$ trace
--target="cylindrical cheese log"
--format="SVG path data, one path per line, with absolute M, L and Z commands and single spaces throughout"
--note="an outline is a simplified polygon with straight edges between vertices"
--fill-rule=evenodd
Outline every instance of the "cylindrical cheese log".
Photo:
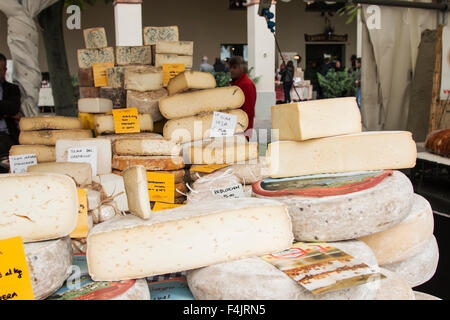
M 434 227 L 434 221 L 432 209 L 428 201 L 423 197 L 414 193 L 412 200 L 412 206 L 406 218 L 390 228 L 383 231 L 372 234 L 359 238 L 359 240 L 364 241 L 374 252 L 377 257 L 379 265 L 383 266 L 404 260 L 418 253 L 417 247 L 433 235 Z M 391 192 L 397 192 L 393 190 Z
M 19 126 L 21 131 L 45 130 L 58 129 L 82 129 L 82 124 L 80 119 L 76 117 L 54 116 L 38 116 L 34 117 L 23 117 L 20 119 Z
M 111 134 L 115 132 L 114 119 L 113 115 L 105 114 L 98 114 L 100 115 L 95 115 L 94 120 L 96 131 L 99 134 Z M 152 131 L 153 129 L 153 120 L 149 114 L 138 114 L 139 122 L 139 127 L 141 132 Z
M 19 143 L 26 145 L 44 145 L 55 146 L 57 141 L 61 139 L 73 139 L 92 138 L 92 134 L 91 130 L 86 130 L 81 129 L 77 130 L 51 130 L 29 131 L 21 131 L 19 137 Z
M 0 175 L 0 202 L 2 205 L 0 207 L 0 239 L 4 239 L 17 236 L 21 236 L 24 242 L 34 242 L 44 240 L 55 239 L 69 235 L 76 227 L 78 216 L 78 201 L 75 181 L 65 175 L 49 173 L 25 173 L 23 174 L 4 174 Z
M 130 215 L 115 218 L 94 227 L 87 236 L 87 258 L 89 273 L 94 281 L 113 281 L 137 278 L 182 271 L 251 256 L 256 256 L 288 249 L 292 243 L 292 235 L 290 219 L 285 207 L 276 201 L 247 198 L 247 199 L 230 199 L 191 206 L 187 205 L 176 208 L 153 213 L 152 219 L 146 220 Z M 167 252 L 176 252 L 176 255 L 168 255 Z
M 185 164 L 183 158 L 179 156 L 123 156 L 113 155 L 112 164 L 112 168 L 122 171 L 131 166 L 138 165 L 143 165 L 146 169 L 151 171 L 168 170 L 176 170 L 184 168 Z
M 167 121 L 163 129 L 163 134 L 165 138 L 170 139 L 178 143 L 186 142 L 204 139 L 210 137 L 212 122 L 214 113 L 208 113 L 200 115 L 181 118 Z M 248 116 L 242 109 L 222 112 L 237 116 L 237 121 L 234 133 L 242 133 L 248 128 Z
M 27 172 L 42 172 L 62 174 L 66 175 L 72 178 L 78 186 L 83 186 L 92 184 L 92 172 L 91 165 L 88 163 L 64 162 L 52 162 L 50 163 L 44 163 L 33 165 L 27 166 Z
M 137 108 L 139 114 L 150 114 L 154 122 L 164 119 L 159 110 L 159 102 L 161 98 L 168 96 L 168 91 L 164 88 L 159 90 L 143 92 L 131 90 L 127 90 L 127 108 Z
M 99 98 L 100 96 L 100 87 L 79 87 L 79 91 L 80 97 L 81 99 L 86 98 Z
M 125 138 L 117 141 L 113 143 L 113 150 L 115 154 L 120 155 L 162 155 L 179 156 L 181 151 L 181 147 L 177 144 L 172 141 L 165 139 L 136 138 Z
M 107 113 L 112 112 L 113 107 L 113 103 L 112 100 L 104 98 L 83 98 L 78 100 L 78 111 L 84 113 Z
M 36 154 L 37 161 L 38 163 L 51 162 L 55 162 L 56 158 L 55 147 L 53 146 L 39 145 L 13 145 L 9 151 L 9 155 L 11 156 L 27 154 Z
M 216 81 L 212 73 L 189 70 L 180 73 L 169 81 L 167 88 L 169 95 L 173 95 L 190 89 L 211 89 L 216 87 Z
M 174 119 L 191 116 L 206 112 L 220 111 L 240 108 L 244 104 L 245 98 L 242 90 L 236 86 L 232 86 L 228 87 L 201 90 L 179 94 L 167 97 L 160 100 L 160 111 L 163 116 L 168 119 Z

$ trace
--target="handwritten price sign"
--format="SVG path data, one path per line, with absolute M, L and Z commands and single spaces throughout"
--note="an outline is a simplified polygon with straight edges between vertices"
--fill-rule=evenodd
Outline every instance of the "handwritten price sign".
M 126 108 L 124 109 L 116 109 L 112 110 L 114 122 L 115 133 L 140 133 L 140 128 L 137 108 Z
M 163 64 L 162 69 L 163 67 L 163 86 L 166 87 L 171 79 L 173 78 L 180 73 L 184 71 L 185 71 L 185 65 L 183 64 Z
M 217 137 L 230 136 L 234 135 L 237 122 L 237 116 L 235 115 L 219 112 L 214 112 L 210 134 L 210 137 Z
M 158 201 L 168 203 L 174 203 L 175 197 L 175 190 L 174 177 L 172 174 L 155 172 L 147 172 L 147 177 L 149 196 L 150 201 Z

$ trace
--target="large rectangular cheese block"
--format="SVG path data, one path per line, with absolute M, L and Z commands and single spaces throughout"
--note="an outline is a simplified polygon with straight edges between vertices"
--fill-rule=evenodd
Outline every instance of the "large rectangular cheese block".
M 42 172 L 51 173 L 64 174 L 72 178 L 78 186 L 86 186 L 92 184 L 92 172 L 91 165 L 88 163 L 64 162 L 51 162 L 47 163 L 44 163 L 33 165 L 27 167 L 27 172 Z
M 89 68 L 82 68 L 78 69 L 78 85 L 81 87 L 93 87 L 95 86 L 93 72 L 93 68 L 91 67 L 87 67 Z
M 108 46 L 106 33 L 104 28 L 102 27 L 95 27 L 97 28 L 92 28 L 84 29 L 83 32 L 85 44 L 85 47 L 90 49 L 93 48 L 104 48 Z
M 150 219 L 152 212 L 150 205 L 149 193 L 148 189 L 147 174 L 145 167 L 141 166 L 134 166 L 130 167 L 123 171 L 123 176 L 127 198 L 129 211 L 133 214 L 143 219 Z
M 65 175 L 49 173 L 26 173 L 22 174 L 0 174 L 0 188 L 2 191 L 0 194 L 0 239 L 5 239 L 17 236 L 20 236 L 24 242 L 33 242 L 54 239 L 64 237 L 70 234 L 76 227 L 78 216 L 78 199 L 75 181 Z
M 114 154 L 121 155 L 166 155 L 179 156 L 181 151 L 180 145 L 174 142 L 167 139 L 162 139 L 158 138 L 154 139 L 150 138 L 125 138 L 114 142 L 113 145 L 113 150 Z
M 93 177 L 93 181 L 101 185 L 103 193 L 104 191 L 107 197 L 113 199 L 117 206 L 117 209 L 123 212 L 128 210 L 128 203 L 125 188 L 123 177 L 119 175 L 110 173 L 108 174 L 101 174 Z
M 123 65 L 135 65 L 133 64 L 142 65 L 148 65 L 152 64 L 152 52 L 150 46 L 116 46 L 116 64 L 120 66 Z
M 162 67 L 164 63 L 165 64 L 184 64 L 186 69 L 191 69 L 193 65 L 193 56 L 180 55 L 170 54 L 155 54 L 154 63 L 155 67 Z
M 216 87 L 216 82 L 215 78 L 212 73 L 189 70 L 180 73 L 173 78 L 169 80 L 167 87 L 170 96 L 171 95 L 188 90 L 201 89 L 211 89 Z
M 112 164 L 112 168 L 122 171 L 129 167 L 137 165 L 143 165 L 146 169 L 150 171 L 173 170 L 177 170 L 181 169 L 185 167 L 185 163 L 182 156 L 125 156 L 113 155 Z
M 55 116 L 37 116 L 33 117 L 22 117 L 19 122 L 19 127 L 21 131 L 45 130 L 56 129 L 82 129 L 82 124 L 79 118 L 75 117 Z
M 160 40 L 155 42 L 155 53 L 158 54 L 172 54 L 189 56 L 193 56 L 193 47 L 194 45 L 193 41 L 174 41 Z
M 143 28 L 143 35 L 144 45 L 154 45 L 158 41 L 179 41 L 179 33 L 178 26 L 148 26 Z
M 314 139 L 299 142 L 293 141 L 283 141 L 273 142 L 268 145 L 266 157 L 270 177 L 276 178 L 315 174 L 370 170 L 411 168 L 415 166 L 417 152 L 415 143 L 410 132 L 404 131 L 376 131 Z
M 127 108 L 137 108 L 138 113 L 146 113 L 150 114 L 154 122 L 162 120 L 163 118 L 159 110 L 159 103 L 160 99 L 168 96 L 168 91 L 164 88 L 155 91 L 151 91 L 143 92 L 131 90 L 127 90 L 127 103 Z
M 144 220 L 132 215 L 115 218 L 93 227 L 87 238 L 87 260 L 89 273 L 94 281 L 113 281 L 138 278 L 188 270 L 253 256 L 259 256 L 288 249 L 292 245 L 293 237 L 290 217 L 285 206 L 279 202 L 265 199 L 248 198 L 244 199 L 231 199 L 200 203 L 152 213 L 152 219 Z
M 73 129 L 75 130 L 49 130 L 27 131 L 21 131 L 19 137 L 19 143 L 26 145 L 47 145 L 54 146 L 59 139 L 78 138 L 91 138 L 92 134 L 91 130 Z
M 361 132 L 362 128 L 360 111 L 354 97 L 315 100 L 286 104 L 275 105 L 271 107 L 272 129 L 279 130 L 279 140 L 289 140 L 300 141 L 309 139 Z
M 98 139 L 94 138 L 88 139 L 81 139 L 65 138 L 67 139 L 58 140 L 56 143 L 56 162 L 67 162 L 68 158 L 68 150 L 72 148 L 85 147 L 96 147 L 97 151 L 97 173 L 98 175 L 111 173 L 111 162 L 112 154 L 111 141 L 107 139 Z
M 163 75 L 162 71 L 158 71 L 154 69 L 126 69 L 124 75 L 124 85 L 125 89 L 129 90 L 142 91 L 140 92 L 158 90 L 163 87 Z
M 259 155 L 258 150 L 258 142 L 245 142 L 225 140 L 224 141 L 214 140 L 215 141 L 198 144 L 193 144 L 189 149 L 188 158 L 190 164 L 228 164 L 255 159 L 257 159 Z
M 163 116 L 168 119 L 174 119 L 196 115 L 201 113 L 228 110 L 240 108 L 245 103 L 245 97 L 243 92 L 238 86 L 230 86 L 228 87 L 222 87 L 218 88 L 201 90 L 179 94 L 167 97 L 160 100 L 160 111 Z
M 114 48 L 110 47 L 105 48 L 97 49 L 77 49 L 78 60 L 78 64 L 79 68 L 91 68 L 94 63 L 103 63 L 110 62 L 115 63 Z
M 113 115 L 105 114 L 98 114 L 100 115 L 95 115 L 94 119 L 95 129 L 98 134 L 102 134 L 115 133 L 114 120 Z M 149 131 L 153 131 L 153 120 L 149 114 L 138 114 L 140 130 L 142 132 Z
M 117 67 L 107 68 L 107 81 L 108 87 L 117 88 L 122 88 L 124 85 L 124 75 L 125 67 L 121 66 Z
M 106 87 L 100 87 L 99 96 L 101 98 L 108 99 L 112 101 L 113 108 L 125 108 L 126 106 L 126 90 L 122 88 L 116 88 L 108 87 L 104 86 Z
M 36 154 L 37 161 L 38 163 L 53 162 L 57 161 L 56 160 L 55 146 L 40 145 L 12 145 L 9 151 L 9 155 L 12 156 L 28 154 Z
M 113 103 L 112 100 L 104 98 L 83 98 L 78 100 L 78 111 L 84 113 L 105 113 L 112 112 L 113 107 Z
M 100 96 L 100 87 L 79 87 L 79 94 L 80 98 L 99 98 Z
M 198 140 L 205 139 L 210 137 L 212 123 L 213 117 L 213 113 L 206 113 L 204 114 L 169 120 L 165 124 L 163 130 L 163 135 L 166 139 L 170 139 L 175 142 L 181 143 Z M 235 110 L 227 111 L 223 111 L 223 113 L 231 114 L 236 116 L 237 120 L 235 129 L 235 133 L 242 133 L 248 128 L 248 117 L 247 113 L 240 109 Z

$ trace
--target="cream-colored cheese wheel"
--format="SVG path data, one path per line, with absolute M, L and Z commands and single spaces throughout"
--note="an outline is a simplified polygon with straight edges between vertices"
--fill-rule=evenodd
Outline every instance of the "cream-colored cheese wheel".
M 415 296 L 413 291 L 406 281 L 402 279 L 399 275 L 384 268 L 380 268 L 380 272 L 387 277 L 379 281 L 379 286 L 377 287 L 377 291 L 374 300 L 415 300 Z

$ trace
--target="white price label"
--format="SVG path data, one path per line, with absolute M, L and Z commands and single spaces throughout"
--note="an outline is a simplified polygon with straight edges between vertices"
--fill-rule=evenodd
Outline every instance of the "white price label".
M 68 151 L 68 162 L 72 162 L 89 163 L 91 166 L 92 171 L 92 175 L 95 176 L 97 175 L 97 148 L 93 146 L 91 147 L 82 147 L 70 148 Z
M 27 168 L 28 166 L 37 164 L 37 159 L 36 154 L 22 154 L 24 155 L 9 156 L 10 170 L 11 173 L 23 173 L 27 172 Z
M 237 122 L 237 116 L 235 115 L 218 112 L 214 112 L 213 117 L 211 128 L 210 137 L 217 137 L 230 136 L 234 135 Z
M 217 197 L 222 198 L 228 199 L 229 198 L 240 198 L 244 197 L 244 192 L 242 184 L 235 184 L 237 185 L 232 185 L 222 188 L 216 188 L 211 190 L 212 194 Z

